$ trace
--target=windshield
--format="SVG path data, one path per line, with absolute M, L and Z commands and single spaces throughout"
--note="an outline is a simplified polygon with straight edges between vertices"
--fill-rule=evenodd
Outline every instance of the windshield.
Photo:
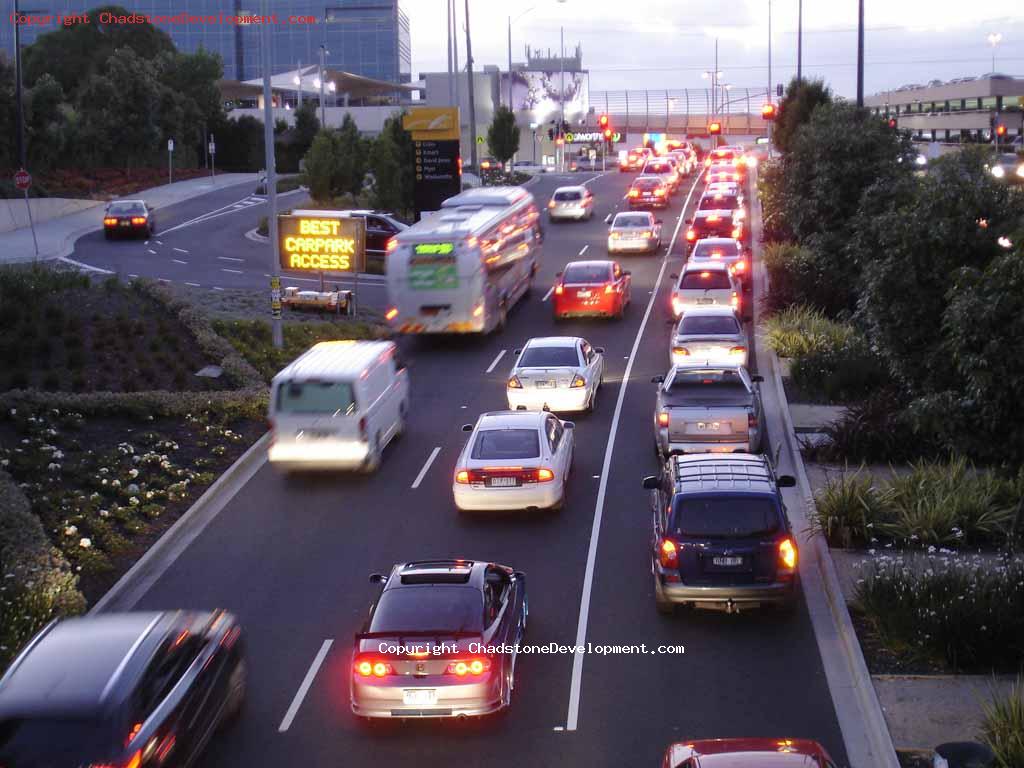
M 682 276 L 679 287 L 683 290 L 710 290 L 729 289 L 731 286 L 728 275 L 724 272 L 715 270 L 717 271 L 691 271 L 687 272 Z
M 579 363 L 577 349 L 572 346 L 550 347 L 538 347 L 528 347 L 523 353 L 517 365 L 521 368 L 536 367 L 577 367 Z
M 661 186 L 661 180 L 656 178 L 640 178 L 635 181 L 633 187 L 644 190 L 648 190 L 657 188 Z
M 567 284 L 582 283 L 598 283 L 607 281 L 611 279 L 611 267 L 607 264 L 570 264 L 566 268 L 563 274 L 563 283 Z
M 698 241 L 693 252 L 692 257 L 698 259 L 712 258 L 716 256 L 721 257 L 732 257 L 740 255 L 738 244 L 734 241 L 716 242 Z
M 671 527 L 677 536 L 717 538 L 741 538 L 774 534 L 780 527 L 780 515 L 773 500 L 764 498 L 738 497 L 715 497 L 707 498 L 677 497 L 673 504 Z
M 671 167 L 666 163 L 652 163 L 647 166 L 646 172 L 656 174 L 664 174 L 671 173 Z
M 75 765 L 104 762 L 119 748 L 113 739 L 108 723 L 92 719 L 78 718 L 61 718 L 43 716 L 27 718 L 13 718 L 0 721 L 0 765 L 12 767 L 34 765 Z
M 434 630 L 461 631 L 483 631 L 483 595 L 475 587 L 448 585 L 425 585 L 421 586 L 393 588 L 382 593 L 369 628 L 369 632 L 409 632 Z
M 146 209 L 143 204 L 135 202 L 117 202 L 111 204 L 107 212 L 112 215 L 146 215 Z
M 277 394 L 277 411 L 281 413 L 296 414 L 328 414 L 336 416 L 353 414 L 356 409 L 352 385 L 348 382 L 322 381 L 313 380 L 301 381 L 294 380 L 280 383 Z
M 731 210 L 738 207 L 738 202 L 735 196 L 720 194 L 702 197 L 699 204 L 699 210 Z
M 677 370 L 672 382 L 669 392 L 677 395 L 698 396 L 702 398 L 712 398 L 728 401 L 747 398 L 749 393 L 743 381 L 735 371 L 724 370 L 694 369 L 696 370 Z
M 553 199 L 556 201 L 574 201 L 582 199 L 582 193 L 575 190 L 569 191 L 559 191 L 554 193 Z
M 613 227 L 647 227 L 651 226 L 651 217 L 643 214 L 618 214 L 613 222 Z
M 478 432 L 471 454 L 471 459 L 482 460 L 500 460 L 531 459 L 540 457 L 540 447 L 537 429 L 493 429 Z
M 739 324 L 735 317 L 721 316 L 695 316 L 685 315 L 680 323 L 678 335 L 735 335 L 741 332 Z

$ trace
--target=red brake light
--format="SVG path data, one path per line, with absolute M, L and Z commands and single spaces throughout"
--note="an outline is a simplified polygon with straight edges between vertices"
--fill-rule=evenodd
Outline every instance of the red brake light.
M 564 293 L 564 286 L 561 284 L 557 284 L 554 292 L 556 295 L 560 295 Z
M 470 472 L 467 470 L 460 470 L 456 472 L 455 478 L 455 482 L 459 484 L 470 484 Z
M 389 321 L 393 320 L 399 313 L 398 309 L 393 307 L 387 311 L 385 315 L 385 319 Z
M 742 227 L 735 227 L 732 231 L 732 239 L 740 239 L 742 232 Z
M 731 356 L 738 357 L 742 358 L 746 353 L 746 348 L 742 346 L 738 346 L 731 348 L 729 353 Z M 749 427 L 750 419 L 748 414 L 748 425 Z
M 662 539 L 658 549 L 660 565 L 664 568 L 678 568 L 678 552 L 675 543 L 668 539 Z
M 146 222 L 146 217 L 131 217 L 131 225 L 144 225 Z
M 674 347 L 672 351 L 672 355 L 678 357 L 682 357 L 689 356 L 689 352 L 687 348 L 683 347 Z
M 746 266 L 746 262 L 740 259 L 734 266 L 736 272 L 745 272 L 747 267 Z
M 663 197 L 665 195 L 665 191 L 664 188 L 663 188 L 658 187 L 654 192 L 655 196 Z
M 469 675 L 479 676 L 489 671 L 491 667 L 491 660 L 481 657 L 474 657 L 455 661 L 449 663 L 446 669 L 446 674 L 453 674 L 457 676 L 462 677 Z
M 688 241 L 692 241 L 696 240 L 696 232 L 693 228 L 689 228 L 686 233 L 686 238 Z
M 713 223 L 719 221 L 720 217 L 717 215 L 709 215 L 706 219 L 709 223 Z
M 556 201 L 553 200 L 549 201 L 548 206 L 549 209 L 553 209 L 555 206 L 555 202 Z
M 523 388 L 522 383 L 515 374 L 507 381 L 507 388 L 512 389 L 519 389 Z
M 584 378 L 579 374 L 575 374 L 570 384 L 570 388 L 582 388 L 586 386 L 586 382 Z
M 106 217 L 103 221 L 105 226 L 115 226 L 118 220 L 113 217 Z
M 629 197 L 634 198 L 639 197 L 639 190 L 635 189 L 630 189 L 628 195 Z
M 537 482 L 551 482 L 554 478 L 554 474 L 552 470 L 544 468 L 541 468 L 536 471 L 536 478 Z
M 740 303 L 739 297 L 736 291 L 732 291 L 731 304 L 734 308 L 738 308 Z
M 780 566 L 785 570 L 793 571 L 796 567 L 798 558 L 797 551 L 795 544 L 791 538 L 785 538 L 779 544 L 779 558 Z
M 386 247 L 386 251 L 390 253 L 398 248 L 398 241 L 393 237 L 387 241 Z
M 371 657 L 362 657 L 357 659 L 354 665 L 354 670 L 357 675 L 361 677 L 375 677 L 379 678 L 394 674 L 394 669 L 390 664 L 380 659 Z
M 657 418 L 659 427 L 669 427 L 669 414 L 666 412 L 660 412 Z

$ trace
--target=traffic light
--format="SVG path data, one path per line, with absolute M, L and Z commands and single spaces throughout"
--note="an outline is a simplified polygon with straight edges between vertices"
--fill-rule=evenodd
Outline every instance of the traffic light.
M 562 128 L 561 132 L 564 134 L 570 132 L 570 125 L 568 121 L 563 120 L 562 123 Z
M 762 118 L 766 121 L 773 121 L 776 116 L 776 107 L 774 103 L 768 102 L 762 106 Z
M 603 130 L 608 129 L 610 123 L 608 115 L 602 114 L 599 118 L 599 127 Z
M 1004 137 L 1007 133 L 1007 129 L 1005 124 L 998 124 L 995 129 L 996 135 L 1000 137 Z
M 604 128 L 603 135 L 606 142 L 611 142 L 613 136 L 613 132 L 611 128 Z
M 892 117 L 888 119 L 888 125 L 890 129 L 896 129 L 898 124 L 896 118 Z
M 708 127 L 708 133 L 711 135 L 720 135 L 722 132 L 722 127 L 720 122 L 715 121 L 710 123 Z
M 564 140 L 562 136 L 560 134 L 556 140 L 556 144 L 557 146 L 561 146 L 564 144 Z

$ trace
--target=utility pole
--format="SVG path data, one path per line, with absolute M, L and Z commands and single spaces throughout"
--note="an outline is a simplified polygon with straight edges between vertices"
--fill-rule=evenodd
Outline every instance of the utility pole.
M 325 96 L 324 92 L 325 88 L 324 76 L 325 72 L 325 55 L 327 52 L 326 46 L 321 43 L 320 48 L 319 82 L 321 117 L 321 127 L 326 129 L 325 108 Z
M 269 25 L 261 25 L 260 29 L 263 64 L 264 130 L 269 235 L 271 260 L 272 342 L 275 348 L 283 348 L 283 332 L 280 299 L 280 263 L 278 251 L 278 234 L 276 192 L 276 176 L 273 113 L 271 84 L 272 68 L 269 35 Z M 263 15 L 269 15 L 268 0 L 263 0 Z
M 462 118 L 461 101 L 460 71 L 458 54 L 457 11 L 456 0 L 449 0 L 452 11 L 452 30 L 454 79 L 454 94 L 455 98 L 454 105 L 459 109 L 459 124 L 458 128 L 460 147 L 460 155 L 461 157 L 462 127 L 461 122 Z
M 508 18 L 508 74 L 508 106 L 511 111 L 512 107 L 512 18 L 510 15 Z
M 452 9 L 451 0 L 446 0 L 447 24 L 447 60 L 448 84 L 449 102 L 454 105 L 454 78 L 452 52 Z
M 557 133 L 563 137 L 561 148 L 561 159 L 560 168 L 563 173 L 565 170 L 565 152 L 564 133 L 565 114 L 564 105 L 565 94 L 564 79 L 564 63 L 565 59 L 564 48 L 564 25 L 560 29 L 560 91 L 559 95 L 560 113 L 560 121 Z
M 798 83 L 802 83 L 802 0 L 798 0 L 798 38 L 797 42 L 798 46 L 797 53 L 797 73 L 796 78 Z
M 465 0 L 465 15 L 467 74 L 468 92 L 468 103 L 470 122 L 471 162 L 474 169 L 479 172 L 476 136 L 477 129 L 476 125 L 475 102 L 473 75 L 473 61 L 471 43 L 471 34 L 469 4 L 469 0 Z
M 27 168 L 27 153 L 24 130 L 24 119 L 22 85 L 21 49 L 20 42 L 20 24 L 14 23 L 15 70 L 16 131 L 18 159 L 21 168 Z M 15 16 L 19 15 L 18 0 L 14 0 L 13 11 Z
M 298 86 L 298 92 L 297 107 L 301 109 L 303 97 L 302 63 L 299 59 L 297 68 Z
M 859 0 L 858 9 L 858 41 L 857 64 L 857 105 L 858 109 L 863 109 L 864 105 L 864 0 Z

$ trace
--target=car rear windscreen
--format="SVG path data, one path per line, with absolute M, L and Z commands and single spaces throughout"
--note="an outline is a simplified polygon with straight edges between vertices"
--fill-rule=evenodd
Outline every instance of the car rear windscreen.
M 677 332 L 681 335 L 734 335 L 740 332 L 739 322 L 734 317 L 722 316 L 694 316 L 684 315 Z
M 677 497 L 673 504 L 671 526 L 676 536 L 718 538 L 736 538 L 767 535 L 777 532 L 780 527 L 779 513 L 772 499 L 740 497 L 719 497 L 693 498 Z
M 611 279 L 611 269 L 609 265 L 605 264 L 570 264 L 566 268 L 563 274 L 563 283 L 569 284 L 590 283 L 601 283 Z
M 548 347 L 528 347 L 523 353 L 517 365 L 521 368 L 530 367 L 577 367 L 579 363 L 578 354 L 576 348 L 572 346 Z
M 470 457 L 475 460 L 490 460 L 494 461 L 505 460 L 532 459 L 540 457 L 540 446 L 538 433 L 536 429 L 492 429 L 478 432 Z
M 735 196 L 723 195 L 714 195 L 702 197 L 699 204 L 699 210 L 732 210 L 739 207 L 738 201 Z
M 146 211 L 145 206 L 140 203 L 130 203 L 123 202 L 111 204 L 107 212 L 111 215 L 145 215 Z
M 635 181 L 633 186 L 638 189 L 647 190 L 656 189 L 662 185 L 662 180 L 655 178 L 640 178 Z
M 276 411 L 286 414 L 302 414 L 349 415 L 356 410 L 353 388 L 350 382 L 308 380 L 304 381 L 293 380 L 284 382 L 279 387 L 277 394 Z
M 651 226 L 651 221 L 648 216 L 641 214 L 621 214 L 616 216 L 613 222 L 613 227 L 637 227 L 639 228 Z
M 44 717 L 13 718 L 0 721 L 0 765 L 12 768 L 20 766 L 83 765 L 107 763 L 119 747 L 108 724 L 94 719 Z
M 740 255 L 738 244 L 734 241 L 722 242 L 714 242 L 698 241 L 692 254 L 692 258 L 701 259 L 706 259 L 711 258 L 716 252 L 719 256 L 728 257 L 734 257 Z
M 481 592 L 475 587 L 448 585 L 418 585 L 409 587 L 393 588 L 382 593 L 369 628 L 369 632 L 410 632 L 436 630 L 451 631 L 483 631 L 483 601 Z
M 679 287 L 684 290 L 730 289 L 731 285 L 728 275 L 722 271 L 715 270 L 713 271 L 688 271 L 682 276 Z
M 750 397 L 746 386 L 735 372 L 728 371 L 698 370 L 696 371 L 677 371 L 669 391 L 672 395 L 687 398 L 698 399 L 702 402 L 714 402 L 720 404 L 746 404 Z
M 554 193 L 553 199 L 558 202 L 573 201 L 577 201 L 582 198 L 582 194 L 578 191 L 562 191 Z

